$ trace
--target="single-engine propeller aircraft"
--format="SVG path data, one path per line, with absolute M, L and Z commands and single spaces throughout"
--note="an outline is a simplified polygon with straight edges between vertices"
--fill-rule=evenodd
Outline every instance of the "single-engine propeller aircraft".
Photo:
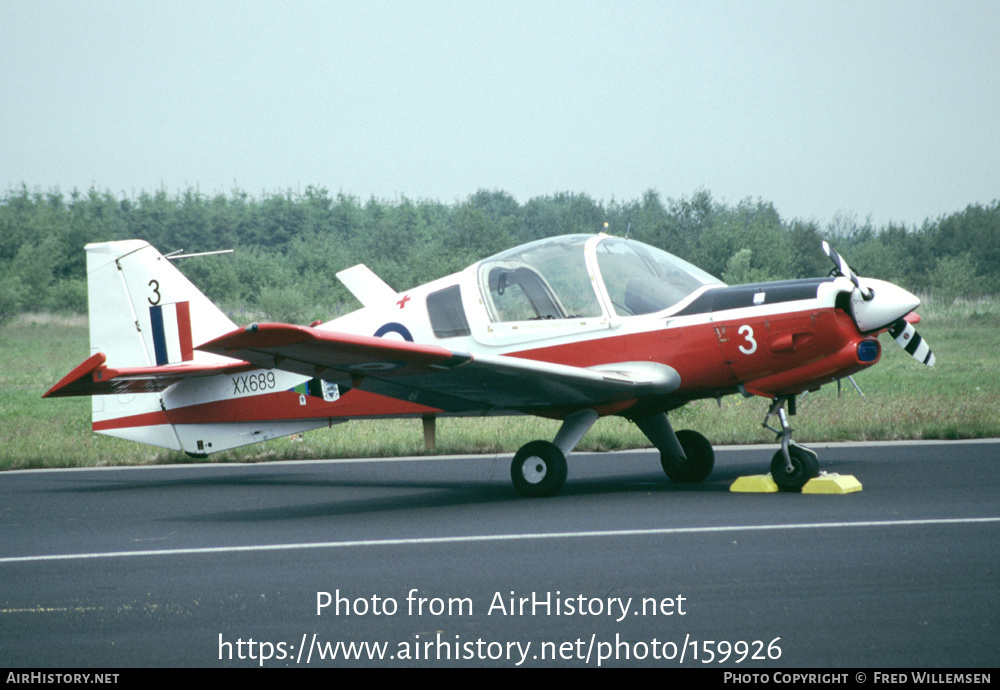
M 304 326 L 262 322 L 239 328 L 154 248 L 139 239 L 87 245 L 91 356 L 47 392 L 46 397 L 91 395 L 94 431 L 200 456 L 356 418 L 530 414 L 563 420 L 555 439 L 529 442 L 516 453 L 510 469 L 515 489 L 526 497 L 557 494 L 567 478 L 566 458 L 598 417 L 617 414 L 634 422 L 660 452 L 663 471 L 676 482 L 703 482 L 713 470 L 714 452 L 707 438 L 692 430 L 673 431 L 667 414 L 693 400 L 737 393 L 769 399 L 764 424 L 781 438 L 769 470 L 779 488 L 795 492 L 819 472 L 816 454 L 791 442 L 796 396 L 874 365 L 882 357 L 878 334 L 886 330 L 917 359 L 933 367 L 935 357 L 913 329 L 918 298 L 892 283 L 858 276 L 827 243 L 822 247 L 836 266 L 829 277 L 729 286 L 687 262 L 644 243 L 602 234 L 542 239 L 487 258 L 459 273 L 398 293 L 362 264 L 336 274 L 364 307 L 330 322 Z M 781 429 L 767 426 L 776 415 Z

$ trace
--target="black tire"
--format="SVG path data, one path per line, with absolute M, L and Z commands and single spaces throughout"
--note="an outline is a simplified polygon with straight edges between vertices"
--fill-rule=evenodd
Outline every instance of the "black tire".
M 668 456 L 661 452 L 661 464 L 666 474 L 672 481 L 680 483 L 699 483 L 705 481 L 710 475 L 714 466 L 714 451 L 710 442 L 701 434 L 692 430 L 681 430 L 676 433 L 677 438 L 687 457 L 686 461 L 678 457 Z
M 810 479 L 819 476 L 818 460 L 816 454 L 806 449 L 793 445 L 789 445 L 789 455 L 793 468 L 790 473 L 787 469 L 785 459 L 781 450 L 777 451 L 773 457 L 771 464 L 771 477 L 781 491 L 792 492 L 800 492 L 803 487 Z
M 516 454 L 511 465 L 511 476 L 515 489 L 522 495 L 528 497 L 542 497 L 556 495 L 564 485 L 567 475 L 567 464 L 564 454 L 555 444 L 545 441 L 533 441 L 523 446 Z

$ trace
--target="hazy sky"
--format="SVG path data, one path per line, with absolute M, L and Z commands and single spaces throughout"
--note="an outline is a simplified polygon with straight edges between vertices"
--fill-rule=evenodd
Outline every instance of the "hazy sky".
M 584 193 L 601 202 L 637 200 L 648 188 L 675 199 L 706 189 L 718 200 L 733 204 L 746 197 L 773 202 L 782 217 L 828 221 L 838 212 L 910 224 L 1000 197 L 1000 3 L 995 0 L 680 2 L 415 1 L 152 2 L 0 0 L 0 189 L 96 189 L 129 196 L 162 188 L 173 194 L 195 186 L 207 195 L 239 189 L 254 194 L 317 186 L 361 197 L 461 200 L 481 188 L 505 190 L 520 200 L 563 191 Z

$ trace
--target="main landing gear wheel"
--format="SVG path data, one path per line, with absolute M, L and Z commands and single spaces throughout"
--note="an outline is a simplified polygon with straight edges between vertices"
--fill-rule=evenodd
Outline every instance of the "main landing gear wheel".
M 666 474 L 672 481 L 680 483 L 699 483 L 708 478 L 714 466 L 714 452 L 710 442 L 701 434 L 692 430 L 683 430 L 676 432 L 676 436 L 687 458 L 686 460 L 661 453 L 661 464 Z
M 548 441 L 533 441 L 523 446 L 514 457 L 511 467 L 511 476 L 515 489 L 525 497 L 542 497 L 555 495 L 564 485 L 567 475 L 567 465 L 565 456 L 558 446 Z
M 819 476 L 818 460 L 816 454 L 809 450 L 796 445 L 789 445 L 788 452 L 792 467 L 790 472 L 781 449 L 774 454 L 771 464 L 771 477 L 781 491 L 792 492 L 799 492 L 810 479 Z

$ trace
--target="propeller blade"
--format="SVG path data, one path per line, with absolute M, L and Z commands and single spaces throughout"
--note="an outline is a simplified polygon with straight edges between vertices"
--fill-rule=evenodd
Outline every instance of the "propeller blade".
M 822 243 L 823 250 L 835 265 L 840 274 L 850 279 L 856 288 L 859 290 L 862 297 L 866 301 L 872 299 L 873 295 L 870 290 L 861 286 L 857 276 L 845 260 L 824 240 Z
M 909 323 L 904 319 L 899 319 L 889 328 L 889 333 L 902 348 L 921 363 L 933 367 L 936 360 L 934 355 L 930 348 L 917 332 L 913 325 Z

